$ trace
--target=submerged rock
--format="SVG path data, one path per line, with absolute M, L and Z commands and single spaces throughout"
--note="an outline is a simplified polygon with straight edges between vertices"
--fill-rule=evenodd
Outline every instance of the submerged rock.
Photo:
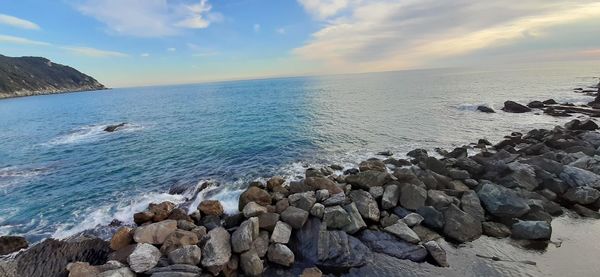
M 492 108 L 482 105 L 481 105 L 477 107 L 477 110 L 481 112 L 488 113 L 495 113 L 495 112 Z
M 513 113 L 521 113 L 530 112 L 531 110 L 530 108 L 520 104 L 513 101 L 506 101 L 505 103 L 504 101 L 504 106 L 502 109 L 503 111 Z
M 121 128 L 125 126 L 127 124 L 125 123 L 122 123 L 114 125 L 109 125 L 104 128 L 103 130 L 106 132 L 112 132 L 116 131 Z

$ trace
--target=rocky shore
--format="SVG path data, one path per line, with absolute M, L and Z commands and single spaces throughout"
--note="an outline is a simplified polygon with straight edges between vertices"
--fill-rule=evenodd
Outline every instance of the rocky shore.
M 371 275 L 378 270 L 375 265 L 391 261 L 414 264 L 416 268 L 427 263 L 431 273 L 442 274 L 453 267 L 447 258 L 447 248 L 473 241 L 482 236 L 502 238 L 508 237 L 521 242 L 548 244 L 551 236 L 553 218 L 570 210 L 584 217 L 600 219 L 600 134 L 598 125 L 591 119 L 574 119 L 563 126 L 557 126 L 553 129 L 535 129 L 523 134 L 515 132 L 494 145 L 485 139 L 448 151 L 440 150 L 434 155 L 423 149 L 416 149 L 407 153 L 408 159 L 399 159 L 389 152 L 380 152 L 386 159 L 373 158 L 362 162 L 355 168 L 344 168 L 338 165 L 307 169 L 302 180 L 289 180 L 276 176 L 265 182 L 252 182 L 239 198 L 239 214 L 225 214 L 221 202 L 207 199 L 192 209 L 167 202 L 151 204 L 146 210 L 132 215 L 136 226 L 119 226 L 109 242 L 83 234 L 61 241 L 50 239 L 25 249 L 28 244 L 20 237 L 1 237 L 0 276 L 251 276 L 315 276 L 349 274 L 357 276 Z M 478 154 L 468 156 L 468 149 L 478 149 Z M 520 107 L 509 103 L 506 110 Z M 480 257 L 496 261 L 499 257 Z M 212 186 L 207 182 L 202 189 Z

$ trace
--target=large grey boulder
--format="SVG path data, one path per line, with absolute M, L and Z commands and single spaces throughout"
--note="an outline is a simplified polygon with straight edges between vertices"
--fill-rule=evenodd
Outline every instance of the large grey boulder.
M 139 243 L 132 252 L 127 259 L 127 261 L 131 270 L 137 273 L 141 273 L 150 270 L 156 266 L 161 256 L 161 253 L 159 249 L 152 245 L 147 243 Z
M 574 187 L 567 190 L 563 196 L 563 198 L 567 199 L 568 201 L 584 205 L 592 204 L 593 203 L 600 198 L 600 191 L 590 187 Z
M 251 248 L 254 237 L 253 238 L 254 230 L 254 224 L 251 220 L 247 220 L 242 222 L 238 228 L 232 233 L 231 238 L 231 244 L 233 252 L 237 253 L 241 253 L 246 251 Z
M 250 276 L 258 276 L 262 275 L 263 270 L 264 270 L 262 261 L 258 255 L 255 250 L 251 249 L 251 250 L 245 252 L 240 255 L 240 264 L 241 268 L 245 275 Z
M 343 228 L 343 230 L 350 234 L 353 234 L 367 227 L 367 226 L 359 212 L 354 202 L 353 202 L 349 204 L 348 204 L 343 207 L 346 212 L 347 212 L 349 217 L 350 217 L 350 223 L 345 225 Z
M 262 214 L 267 213 L 267 208 L 257 203 L 252 201 L 245 205 L 242 211 L 243 215 L 247 218 L 257 216 Z
M 342 207 L 338 206 L 334 206 L 330 207 L 326 207 L 324 212 L 323 221 L 329 229 L 340 229 L 347 225 L 351 223 L 350 217 L 346 211 Z
M 376 222 L 379 221 L 380 213 L 377 202 L 376 201 L 371 194 L 366 191 L 362 190 L 354 190 L 350 192 L 349 196 L 356 205 L 358 210 L 364 219 L 374 221 Z
M 435 229 L 439 229 L 443 228 L 444 222 L 444 218 L 443 213 L 437 210 L 432 206 L 425 206 L 416 210 L 417 213 L 421 215 L 424 219 L 422 222 L 422 224 L 431 228 Z
M 162 244 L 169 235 L 173 232 L 177 230 L 177 220 L 165 220 L 160 222 L 154 223 L 136 228 L 134 234 L 133 238 L 135 242 L 139 243 L 158 244 Z
M 538 187 L 538 183 L 536 179 L 535 170 L 531 165 L 521 163 L 517 162 L 512 162 L 507 165 L 508 169 L 512 172 L 498 180 L 498 185 L 499 184 L 508 188 L 514 188 L 519 187 L 531 191 Z
M 494 222 L 482 222 L 482 224 L 483 234 L 484 234 L 491 237 L 502 238 L 507 237 L 511 235 L 511 232 L 509 228 L 505 225 L 500 223 Z
M 411 213 L 407 215 L 401 220 L 408 226 L 412 228 L 412 227 L 417 225 L 421 223 L 424 219 L 420 214 L 416 213 Z
M 377 186 L 382 186 L 392 179 L 390 178 L 388 173 L 377 171 L 371 170 L 367 170 L 369 171 L 364 171 L 354 175 L 348 175 L 346 178 L 346 182 L 351 185 L 355 188 L 359 189 L 363 189 L 368 191 L 370 187 Z
M 279 243 L 275 243 L 270 245 L 268 249 L 267 257 L 269 261 L 277 264 L 289 267 L 293 264 L 295 258 L 294 254 L 288 247 L 284 245 Z
M 224 266 L 228 262 L 231 257 L 232 252 L 230 240 L 230 234 L 225 229 L 221 227 L 217 227 L 208 232 L 207 236 L 208 238 L 202 248 L 202 258 L 201 263 L 203 267 L 212 267 L 216 269 L 213 271 L 221 271 L 217 268 Z
M 421 207 L 425 206 L 425 202 L 427 198 L 427 191 L 422 188 L 412 184 L 405 184 L 401 189 L 400 201 L 400 205 L 407 209 L 412 210 L 416 210 Z
M 419 243 L 421 240 L 417 234 L 411 229 L 402 221 L 400 220 L 394 224 L 385 228 L 384 227 L 384 231 L 394 235 L 403 240 L 412 243 Z
M 292 228 L 297 229 L 302 228 L 302 227 L 308 218 L 309 212 L 292 206 L 290 206 L 284 210 L 281 214 L 281 220 L 289 224 Z
M 288 243 L 292 233 L 292 227 L 288 224 L 284 222 L 280 221 L 278 221 L 271 235 L 270 241 L 276 243 L 280 243 L 284 244 Z
M 600 175 L 594 173 L 571 165 L 566 165 L 563 170 L 559 175 L 560 179 L 572 187 L 583 186 L 587 186 L 595 188 L 600 188 Z
M 443 228 L 443 233 L 448 237 L 462 243 L 463 242 L 473 241 L 474 240 L 481 236 L 482 232 L 481 222 L 473 217 L 469 214 L 461 210 L 456 206 L 452 203 L 444 212 L 445 224 Z
M 600 174 L 600 156 L 596 156 L 592 157 L 587 156 L 579 159 L 574 162 L 570 163 L 569 165 L 573 166 L 590 171 L 596 174 Z
M 423 244 L 433 259 L 442 267 L 448 267 L 449 265 L 447 261 L 446 252 L 436 241 L 428 241 Z
M 187 245 L 180 248 L 172 251 L 168 253 L 168 257 L 171 264 L 185 264 L 196 265 L 200 263 L 201 259 L 201 249 L 196 245 Z
M 472 216 L 476 219 L 480 221 L 485 221 L 485 211 L 481 205 L 480 200 L 475 191 L 468 191 L 463 193 L 463 195 L 461 198 L 461 209 Z
M 398 201 L 400 196 L 400 187 L 395 184 L 391 184 L 386 186 L 384 192 L 382 196 L 381 203 L 382 209 L 389 209 L 394 207 L 397 206 Z
M 520 221 L 512 225 L 511 233 L 513 238 L 517 239 L 538 240 L 549 240 L 551 236 L 552 230 L 551 226 L 548 222 L 544 221 Z
M 312 207 L 316 202 L 316 198 L 315 193 L 314 191 L 308 191 L 310 192 L 298 193 L 292 194 L 288 197 L 290 205 L 304 210 L 306 211 L 310 211 Z
M 493 215 L 500 217 L 506 217 L 510 218 L 519 217 L 527 213 L 530 209 L 526 201 L 517 195 L 514 191 L 492 183 L 485 183 L 477 193 L 481 202 L 486 210 Z
M 399 239 L 393 235 L 384 232 L 371 230 L 368 229 L 361 232 L 358 237 L 364 244 L 368 246 L 371 251 L 388 255 L 401 259 L 407 259 L 416 262 L 421 262 L 425 260 L 428 254 L 426 249 L 421 245 L 410 243 Z

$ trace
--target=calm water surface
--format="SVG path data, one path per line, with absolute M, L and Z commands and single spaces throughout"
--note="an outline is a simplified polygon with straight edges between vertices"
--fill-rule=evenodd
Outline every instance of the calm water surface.
M 31 242 L 52 236 L 61 238 L 95 226 L 108 224 L 114 218 L 130 223 L 132 213 L 144 209 L 150 202 L 166 200 L 181 202 L 192 195 L 168 195 L 168 189 L 174 186 L 193 188 L 200 182 L 211 179 L 221 182 L 225 188 L 211 197 L 225 201 L 227 210 L 236 211 L 239 192 L 248 181 L 280 174 L 292 178 L 301 174 L 306 166 L 339 163 L 349 167 L 381 150 L 392 150 L 399 158 L 413 148 L 456 147 L 484 137 L 494 141 L 511 132 L 552 126 L 568 120 L 533 114 L 480 113 L 475 111 L 476 104 L 486 104 L 498 110 L 504 101 L 510 99 L 524 102 L 553 98 L 558 101 L 585 102 L 591 98 L 573 93 L 571 89 L 592 84 L 598 68 L 588 63 L 575 66 L 560 65 L 523 69 L 455 69 L 412 71 L 369 74 L 253 80 L 190 85 L 134 88 L 0 100 L 0 234 L 26 235 Z M 102 132 L 105 125 L 127 121 L 127 128 L 113 133 Z

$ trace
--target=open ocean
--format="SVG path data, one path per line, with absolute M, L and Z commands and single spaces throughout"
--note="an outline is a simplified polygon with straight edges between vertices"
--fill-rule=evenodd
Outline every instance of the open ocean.
M 432 150 L 437 146 L 448 149 L 486 138 L 494 142 L 513 131 L 552 127 L 570 120 L 542 115 L 505 113 L 499 110 L 505 100 L 526 102 L 551 98 L 561 102 L 581 103 L 591 101 L 591 97 L 574 93 L 571 89 L 598 83 L 592 78 L 599 70 L 593 63 L 505 69 L 446 69 L 313 77 L 281 78 L 186 85 L 115 89 L 102 91 L 8 99 L 0 101 L 0 234 L 25 235 L 32 243 L 48 237 L 62 238 L 99 225 L 107 225 L 114 219 L 131 222 L 133 213 L 145 209 L 148 203 L 168 200 L 178 203 L 195 198 L 196 204 L 204 195 L 193 195 L 194 188 L 205 180 L 216 180 L 223 185 L 212 192 L 211 198 L 222 200 L 228 212 L 236 212 L 239 193 L 249 181 L 280 175 L 292 178 L 302 175 L 307 166 L 339 164 L 349 167 L 379 151 L 390 150 L 398 157 L 417 147 Z M 113 133 L 103 132 L 105 125 L 127 122 L 126 128 Z M 478 104 L 486 104 L 498 111 L 494 115 L 474 111 Z M 183 195 L 168 195 L 171 187 L 188 188 Z

